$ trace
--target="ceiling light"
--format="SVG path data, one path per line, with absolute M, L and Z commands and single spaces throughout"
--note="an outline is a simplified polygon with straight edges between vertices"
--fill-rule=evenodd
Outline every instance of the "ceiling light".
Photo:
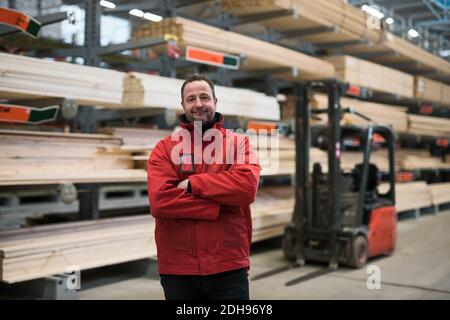
M 133 9 L 129 11 L 129 14 L 133 15 L 137 17 L 141 17 L 140 18 L 144 17 L 144 12 L 141 10 L 137 9 Z
M 413 38 L 415 38 L 419 36 L 419 34 L 415 29 L 411 29 L 408 31 L 408 35 Z
M 164 17 L 162 17 L 158 15 L 147 12 L 146 12 L 143 17 L 143 18 L 151 21 L 158 22 L 164 19 L 162 18 Z
M 384 16 L 384 14 L 375 8 L 371 6 L 363 5 L 361 8 L 361 9 L 369 14 L 378 18 L 378 19 L 382 19 Z
M 115 4 L 109 1 L 103 0 L 101 0 L 100 3 L 101 6 L 111 9 L 113 9 L 117 6 Z
M 393 18 L 389 17 L 386 19 L 386 23 L 389 24 L 389 25 L 394 23 L 394 22 Z

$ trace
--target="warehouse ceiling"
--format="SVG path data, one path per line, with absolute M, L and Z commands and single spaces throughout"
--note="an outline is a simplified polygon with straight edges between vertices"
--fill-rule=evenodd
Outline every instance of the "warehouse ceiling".
M 437 55 L 450 61 L 450 0 L 348 0 L 348 2 L 359 8 L 365 6 L 369 6 L 378 10 L 383 16 L 382 20 L 386 22 L 388 18 L 392 18 L 393 22 L 392 24 L 385 23 L 386 28 L 396 34 Z M 158 0 L 149 1 L 143 0 L 135 0 L 131 1 L 121 0 L 110 0 L 118 6 L 114 10 L 103 10 L 104 13 L 110 11 L 109 14 L 127 19 L 136 23 L 141 23 L 142 20 L 129 15 L 129 10 L 135 8 L 156 13 L 165 16 L 171 15 L 167 9 L 169 3 L 176 3 L 177 7 L 182 8 L 179 13 L 184 14 L 189 17 L 204 19 L 207 18 L 216 18 L 221 14 L 216 1 L 210 0 L 170 0 L 166 1 Z M 63 0 L 63 3 L 69 5 L 77 5 L 82 7 L 85 0 Z
M 365 5 L 374 7 L 384 14 L 383 20 L 391 17 L 395 22 L 387 27 L 395 33 L 409 39 L 423 48 L 449 60 L 450 60 L 450 1 L 446 0 L 350 0 L 349 2 L 357 7 L 361 7 Z M 413 38 L 407 33 L 412 29 L 416 30 L 419 35 Z
M 450 5 L 448 0 L 349 0 L 349 2 L 359 8 L 365 5 L 375 8 L 383 14 L 383 21 L 390 17 L 394 20 L 392 24 L 386 24 L 387 28 L 394 33 L 443 58 L 450 60 L 450 14 L 449 9 Z M 116 12 L 113 14 L 130 20 L 129 10 L 135 7 L 144 10 L 153 10 L 160 15 L 163 8 L 160 7 L 167 1 L 155 1 L 135 0 L 131 1 L 121 0 L 112 1 L 117 5 Z M 215 1 L 183 0 L 171 0 L 179 6 L 199 3 L 191 8 L 210 7 Z M 82 5 L 83 0 L 63 0 L 64 4 L 75 5 Z M 202 16 L 204 10 L 194 10 L 194 16 Z M 413 34 L 415 29 L 418 34 Z

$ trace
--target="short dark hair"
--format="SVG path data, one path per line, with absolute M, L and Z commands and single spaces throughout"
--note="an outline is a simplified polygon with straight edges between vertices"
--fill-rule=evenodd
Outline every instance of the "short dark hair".
M 181 98 L 183 102 L 183 95 L 185 86 L 189 83 L 191 83 L 197 81 L 203 81 L 207 82 L 212 91 L 213 96 L 214 100 L 216 98 L 215 93 L 214 84 L 212 80 L 205 75 L 203 74 L 197 74 L 197 73 L 193 75 L 185 80 L 181 87 Z

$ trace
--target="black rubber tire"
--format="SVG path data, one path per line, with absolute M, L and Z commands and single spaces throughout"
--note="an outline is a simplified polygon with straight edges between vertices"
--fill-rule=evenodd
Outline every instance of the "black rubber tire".
M 368 242 L 365 236 L 361 235 L 358 235 L 358 236 L 354 238 L 352 245 L 352 251 L 350 254 L 351 256 L 349 265 L 354 268 L 361 268 L 365 266 L 368 258 Z

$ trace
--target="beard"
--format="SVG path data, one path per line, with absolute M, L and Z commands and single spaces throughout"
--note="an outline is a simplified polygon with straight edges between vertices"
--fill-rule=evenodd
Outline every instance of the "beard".
M 215 113 L 216 112 L 207 110 L 208 111 L 200 111 L 192 112 L 188 114 L 186 114 L 187 117 L 190 122 L 197 121 L 201 121 L 202 123 L 206 123 L 211 121 L 214 119 L 214 115 Z

